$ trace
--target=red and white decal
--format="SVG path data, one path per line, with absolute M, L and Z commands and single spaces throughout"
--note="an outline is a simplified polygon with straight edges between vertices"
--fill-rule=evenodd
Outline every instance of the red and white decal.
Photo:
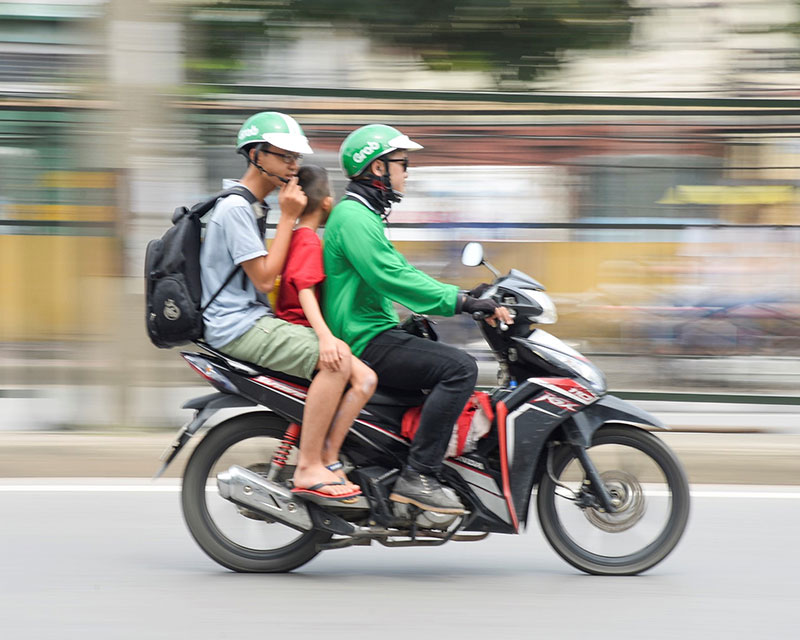
M 409 440 L 387 429 L 383 428 L 371 423 L 365 421 L 361 419 L 357 419 L 355 422 L 379 432 L 382 434 L 407 445 L 409 444 Z
M 508 410 L 504 402 L 500 401 L 495 408 L 497 419 L 498 436 L 500 451 L 502 487 L 503 493 L 511 520 L 515 532 L 519 532 L 519 524 L 511 495 L 509 472 L 509 460 L 507 443 L 506 420 L 508 414 Z
M 589 404 L 599 397 L 587 389 L 581 384 L 570 378 L 529 378 L 530 382 L 568 396 L 584 404 Z
M 544 393 L 530 402 L 536 403 L 537 402 L 546 402 L 561 409 L 562 409 L 572 412 L 577 412 L 579 405 L 566 399 L 555 395 L 555 394 L 545 391 Z
M 306 390 L 302 388 L 289 384 L 267 376 L 262 375 L 252 379 L 256 382 L 262 385 L 301 400 L 305 400 L 307 396 Z

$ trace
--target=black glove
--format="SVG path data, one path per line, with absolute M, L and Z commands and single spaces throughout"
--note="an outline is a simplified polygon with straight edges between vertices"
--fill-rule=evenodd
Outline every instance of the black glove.
M 462 312 L 472 314 L 479 311 L 488 317 L 493 315 L 499 306 L 493 299 L 489 298 L 483 299 L 479 299 L 468 296 L 465 296 L 460 307 Z
M 488 289 L 493 285 L 485 283 L 481 283 L 466 293 L 467 295 L 474 298 L 478 298 Z

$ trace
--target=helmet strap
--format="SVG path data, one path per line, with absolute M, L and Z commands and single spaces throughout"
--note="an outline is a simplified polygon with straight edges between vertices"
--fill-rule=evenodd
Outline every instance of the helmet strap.
M 383 185 L 385 186 L 386 192 L 386 197 L 389 202 L 400 202 L 404 194 L 393 189 L 390 176 L 390 168 L 388 160 L 384 157 L 378 159 L 382 161 L 385 171 L 383 176 L 381 176 Z M 389 207 L 391 207 L 390 203 Z
M 249 166 L 253 166 L 263 174 L 276 179 L 285 184 L 288 183 L 288 180 L 276 174 L 270 172 L 266 170 L 258 164 L 258 154 L 261 152 L 263 145 L 269 146 L 269 143 L 261 143 L 255 146 L 255 161 L 250 158 L 249 149 L 243 150 L 243 154 L 247 160 Z

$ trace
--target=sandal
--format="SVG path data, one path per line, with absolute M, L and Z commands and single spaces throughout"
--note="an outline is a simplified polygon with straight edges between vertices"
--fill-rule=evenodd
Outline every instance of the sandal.
M 349 480 L 349 479 L 343 471 L 344 465 L 341 461 L 337 461 L 328 465 L 325 465 L 327 469 L 334 473 L 338 474 L 337 472 L 341 471 L 343 476 L 339 476 L 343 482 L 351 484 L 354 486 L 359 486 L 354 483 Z
M 291 492 L 295 494 L 324 499 L 329 500 L 338 501 L 350 499 L 361 495 L 360 489 L 345 493 L 336 495 L 322 492 L 320 489 L 327 486 L 340 486 L 345 484 L 344 480 L 339 482 L 328 482 L 318 483 L 310 487 L 304 488 L 291 488 Z

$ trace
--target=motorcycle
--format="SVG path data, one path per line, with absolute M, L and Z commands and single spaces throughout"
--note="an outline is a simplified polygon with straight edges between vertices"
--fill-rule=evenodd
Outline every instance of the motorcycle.
M 433 546 L 486 539 L 489 534 L 518 534 L 529 524 L 529 506 L 534 495 L 540 527 L 555 552 L 577 569 L 595 575 L 634 575 L 654 567 L 675 548 L 687 524 L 690 500 L 687 478 L 676 456 L 652 431 L 667 428 L 653 416 L 608 393 L 604 376 L 594 363 L 539 326 L 557 321 L 556 308 L 540 283 L 515 268 L 503 276 L 485 260 L 480 243 L 467 243 L 461 256 L 465 266 L 487 266 L 496 277 L 484 294 L 509 309 L 516 322 L 491 326 L 479 313 L 475 319 L 498 364 L 498 384 L 489 394 L 493 411 L 492 428 L 473 451 L 445 459 L 441 479 L 461 500 L 467 512 L 462 515 L 436 513 L 388 500 L 408 453 L 409 441 L 400 434 L 404 412 L 423 403 L 425 396 L 379 388 L 352 426 L 340 454 L 348 477 L 363 490 L 358 498 L 322 504 L 293 493 L 287 484 L 293 473 L 308 382 L 236 360 L 199 341 L 202 352 L 181 352 L 185 361 L 218 391 L 187 402 L 183 407 L 196 412 L 164 454 L 160 475 L 211 416 L 223 409 L 237 409 L 239 414 L 211 428 L 193 451 L 183 474 L 182 509 L 189 531 L 204 552 L 220 565 L 238 572 L 289 572 L 307 563 L 322 551 L 375 543 L 390 547 Z

